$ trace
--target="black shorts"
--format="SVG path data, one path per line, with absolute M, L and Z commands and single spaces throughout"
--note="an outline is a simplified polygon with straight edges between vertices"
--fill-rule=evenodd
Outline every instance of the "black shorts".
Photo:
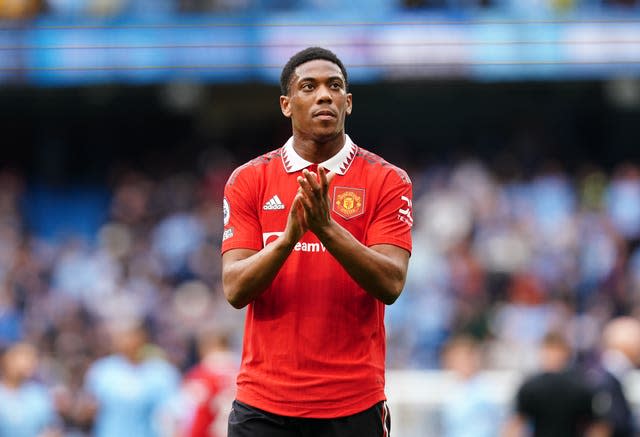
M 383 401 L 364 411 L 350 416 L 328 419 L 300 418 L 276 415 L 250 406 L 235 400 L 229 416 L 228 429 L 228 437 L 364 437 L 390 437 L 390 417 L 387 404 Z

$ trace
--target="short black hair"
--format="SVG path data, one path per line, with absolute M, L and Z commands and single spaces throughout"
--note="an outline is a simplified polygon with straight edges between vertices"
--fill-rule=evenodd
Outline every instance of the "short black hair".
M 296 68 L 300 65 L 310 61 L 320 59 L 329 61 L 337 65 L 340 69 L 344 77 L 345 83 L 345 88 L 348 84 L 347 72 L 342 62 L 332 51 L 321 47 L 309 47 L 300 51 L 292 56 L 284 67 L 281 74 L 280 81 L 282 95 L 288 95 L 292 76 Z

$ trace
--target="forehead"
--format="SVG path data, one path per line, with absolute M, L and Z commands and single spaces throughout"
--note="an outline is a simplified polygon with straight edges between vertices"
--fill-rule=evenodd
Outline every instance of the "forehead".
M 317 79 L 329 77 L 339 77 L 344 80 L 342 72 L 339 66 L 330 61 L 322 59 L 317 59 L 300 64 L 295 70 L 294 80 L 298 80 L 304 78 L 315 78 Z

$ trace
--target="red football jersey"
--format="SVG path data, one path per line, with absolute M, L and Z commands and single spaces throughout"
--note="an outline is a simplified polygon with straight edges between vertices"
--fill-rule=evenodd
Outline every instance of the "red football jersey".
M 276 414 L 299 417 L 331 418 L 356 414 L 385 399 L 385 351 L 384 304 L 364 291 L 347 273 L 313 233 L 307 232 L 296 245 L 269 288 L 249 305 L 246 315 L 242 362 L 237 381 L 237 400 Z M 333 219 L 365 245 L 392 244 L 411 252 L 412 192 L 410 179 L 404 171 L 388 163 L 378 156 L 358 147 L 347 136 L 345 145 L 337 155 L 320 165 L 336 173 L 329 187 Z M 291 203 L 299 187 L 296 179 L 304 168 L 315 167 L 296 154 L 291 138 L 283 147 L 253 160 L 235 170 L 225 186 L 223 252 L 236 248 L 261 249 L 279 236 L 285 228 Z

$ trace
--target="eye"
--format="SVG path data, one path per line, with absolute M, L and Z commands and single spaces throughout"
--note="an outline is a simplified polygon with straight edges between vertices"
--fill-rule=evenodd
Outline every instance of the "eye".
M 334 82 L 332 83 L 331 84 L 331 88 L 334 89 L 342 89 L 342 85 L 341 82 Z
M 307 82 L 307 83 L 302 84 L 301 89 L 305 91 L 310 91 L 314 89 L 314 87 L 312 83 Z

